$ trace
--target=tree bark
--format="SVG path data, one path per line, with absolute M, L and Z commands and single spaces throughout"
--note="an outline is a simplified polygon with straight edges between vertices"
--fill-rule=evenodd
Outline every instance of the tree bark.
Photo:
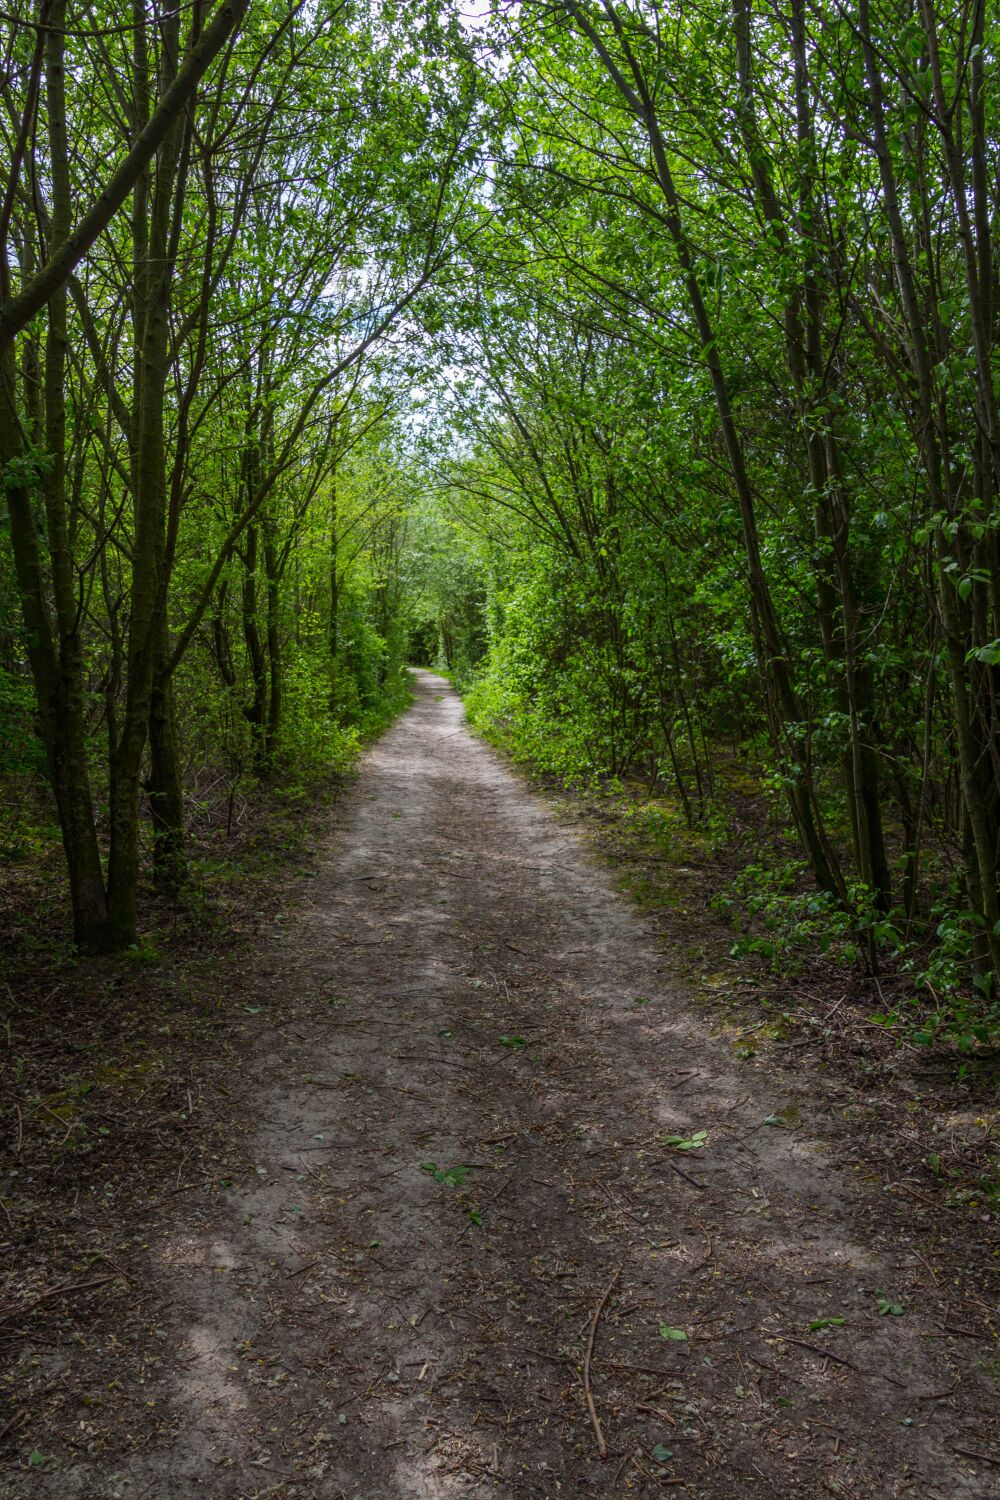
M 43 376 L 45 464 L 29 445 L 17 415 L 15 351 L 12 342 L 0 348 L 0 458 L 4 462 L 13 551 L 37 706 L 37 724 L 57 809 L 69 879 L 74 941 L 84 951 L 100 951 L 108 945 L 106 897 L 87 764 L 84 665 L 66 495 L 66 405 L 67 297 L 64 285 L 49 300 Z M 52 202 L 49 231 L 55 251 L 63 244 L 69 229 L 70 201 L 69 156 L 65 117 L 64 0 L 56 0 L 48 14 L 51 28 L 45 40 L 45 71 Z M 36 490 L 42 491 L 49 554 L 47 571 L 33 511 Z

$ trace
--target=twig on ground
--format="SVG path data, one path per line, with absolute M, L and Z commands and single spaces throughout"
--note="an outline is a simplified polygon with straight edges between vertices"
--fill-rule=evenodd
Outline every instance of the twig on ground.
M 14 1415 L 0 1430 L 0 1442 L 5 1438 L 24 1421 L 27 1415 L 26 1410 L 22 1409 L 14 1414 Z
M 805 1340 L 786 1335 L 777 1334 L 765 1336 L 803 1348 L 819 1355 L 847 1368 L 857 1371 L 859 1367 L 849 1360 L 810 1342 Z
M 605 1460 L 608 1450 L 596 1409 L 591 1388 L 590 1371 L 598 1324 L 609 1297 L 621 1274 L 622 1267 L 618 1267 L 596 1306 L 591 1322 L 583 1369 L 583 1386 L 588 1410 L 597 1441 L 600 1457 Z
M 675 1162 L 668 1158 L 668 1165 L 681 1177 L 689 1183 L 699 1189 L 704 1190 L 708 1184 L 699 1181 L 690 1175 Z
M 0 1312 L 0 1322 L 11 1320 L 22 1316 L 44 1302 L 60 1295 L 72 1295 L 85 1290 L 97 1288 L 117 1279 L 112 1275 L 75 1283 L 63 1283 L 42 1293 L 26 1303 L 4 1312 Z
M 1000 1467 L 1000 1458 L 960 1447 L 953 1447 L 952 1451 L 963 1456 L 998 1467 Z
M 640 1412 L 649 1413 L 655 1415 L 673 1425 L 676 1425 L 676 1419 L 672 1414 L 652 1405 L 644 1404 L 637 1404 L 636 1410 Z
M 611 1489 L 613 1495 L 617 1493 L 618 1484 L 622 1474 L 631 1456 L 630 1452 L 626 1452 L 615 1474 Z

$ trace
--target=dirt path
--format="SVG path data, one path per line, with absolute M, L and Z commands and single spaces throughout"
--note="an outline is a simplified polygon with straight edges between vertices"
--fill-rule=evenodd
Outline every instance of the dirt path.
M 786 1097 L 749 1093 L 729 1051 L 671 989 L 659 946 L 573 837 L 463 725 L 459 700 L 443 680 L 421 672 L 416 706 L 372 751 L 311 881 L 248 1006 L 260 1006 L 262 1045 L 243 1100 L 257 1120 L 249 1179 L 200 1203 L 179 1196 L 174 1221 L 150 1251 L 173 1312 L 160 1334 L 168 1355 L 149 1385 L 161 1431 L 157 1448 L 51 1481 L 88 1497 L 279 1497 L 283 1500 L 450 1500 L 454 1497 L 725 1496 L 981 1497 L 999 1493 L 984 1447 L 990 1383 L 968 1369 L 975 1348 L 924 1313 L 913 1291 L 921 1268 L 912 1246 L 879 1243 L 878 1199 L 781 1114 Z M 599 1305 L 591 1373 L 593 1403 L 609 1452 L 602 1461 L 579 1373 Z M 663 1137 L 708 1132 L 703 1149 L 676 1152 Z M 49 1493 L 40 1473 L 23 1493 Z M 880 1295 L 905 1311 L 879 1314 Z

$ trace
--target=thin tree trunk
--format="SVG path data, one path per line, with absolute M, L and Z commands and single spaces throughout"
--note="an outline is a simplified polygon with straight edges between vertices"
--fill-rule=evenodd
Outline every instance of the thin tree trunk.
M 265 760 L 269 772 L 273 770 L 279 744 L 283 715 L 283 669 L 280 621 L 280 593 L 281 583 L 274 526 L 270 517 L 265 513 L 262 522 L 262 532 L 266 586 L 266 633 L 268 676 L 268 695 L 264 745 Z
M 255 774 L 263 774 L 266 764 L 264 739 L 268 696 L 267 661 L 258 621 L 257 572 L 258 568 L 259 530 L 256 524 L 248 528 L 242 556 L 243 565 L 242 586 L 242 625 L 250 672 L 252 697 L 243 710 L 251 731 L 252 763 Z
M 175 120 L 158 154 L 151 202 L 148 253 L 139 270 L 135 324 L 139 374 L 133 473 L 133 539 L 125 706 L 118 738 L 112 753 L 109 802 L 110 844 L 108 876 L 109 923 L 114 947 L 126 947 L 135 942 L 139 869 L 139 794 L 143 759 L 148 733 L 158 652 L 163 649 L 167 586 L 164 570 L 166 495 L 164 415 L 169 342 L 169 304 L 174 254 L 171 232 L 171 214 L 184 122 Z M 165 90 L 177 65 L 180 19 L 176 11 L 163 23 L 161 92 Z
M 160 642 L 158 647 L 150 701 L 149 739 L 150 749 L 150 769 L 146 785 L 153 836 L 154 881 L 158 889 L 167 894 L 176 894 L 183 886 L 187 876 L 184 824 L 184 794 L 179 741 L 172 676 L 165 669 L 171 655 L 166 620 L 162 618 L 159 626 Z
M 69 877 L 74 940 L 85 951 L 101 951 L 108 942 L 106 896 L 94 818 L 87 759 L 83 652 L 66 502 L 66 402 L 67 296 L 61 286 L 49 301 L 44 370 L 44 441 L 49 463 L 35 467 L 26 451 L 17 412 L 15 350 L 11 343 L 0 349 L 0 458 L 7 467 L 6 486 L 14 559 L 36 698 L 38 728 L 57 809 Z M 45 66 L 52 200 L 50 231 L 54 251 L 67 237 L 71 207 L 68 146 L 65 115 L 64 0 L 56 0 L 50 11 L 51 30 L 46 35 Z M 35 487 L 43 492 L 51 576 L 47 579 L 34 512 Z M 55 613 L 50 614 L 50 590 Z
M 750 596 L 752 633 L 774 748 L 780 762 L 789 767 L 785 779 L 790 810 L 817 886 L 846 901 L 846 884 L 824 829 L 816 797 L 810 754 L 797 732 L 803 718 L 790 673 L 787 653 L 762 559 L 753 489 L 713 326 L 685 229 L 666 144 L 644 73 L 625 37 L 621 19 L 610 4 L 605 8 L 625 57 L 632 81 L 621 71 L 597 30 L 590 12 L 577 0 L 562 0 L 563 6 L 592 45 L 602 65 L 646 133 L 649 142 L 655 176 L 665 204 L 664 219 L 683 280 L 703 360 L 708 373 L 742 523 Z

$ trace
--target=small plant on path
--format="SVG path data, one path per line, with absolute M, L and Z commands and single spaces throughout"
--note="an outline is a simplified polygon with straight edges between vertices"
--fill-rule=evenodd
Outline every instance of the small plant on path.
M 707 1144 L 707 1130 L 699 1130 L 688 1136 L 676 1134 L 668 1135 L 663 1138 L 663 1143 L 679 1151 L 689 1152 L 700 1149 Z
M 688 1342 L 688 1334 L 682 1329 L 671 1326 L 664 1322 L 660 1322 L 658 1331 L 660 1337 L 669 1341 Z
M 435 1162 L 429 1161 L 421 1164 L 421 1169 L 431 1175 L 435 1181 L 451 1188 L 463 1187 L 468 1176 L 469 1168 L 461 1165 L 448 1168 L 439 1167 Z

